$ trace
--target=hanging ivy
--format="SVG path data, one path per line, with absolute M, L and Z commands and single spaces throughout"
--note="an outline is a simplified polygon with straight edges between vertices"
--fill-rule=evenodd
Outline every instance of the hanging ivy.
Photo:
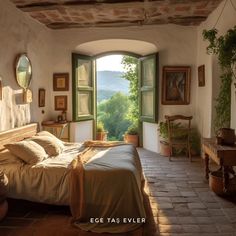
M 217 37 L 218 32 L 216 28 L 209 30 L 204 30 L 203 33 L 204 40 L 208 40 L 209 44 L 207 48 L 207 54 L 214 54 L 218 56 L 219 63 L 222 69 L 222 73 L 220 77 L 221 79 L 220 91 L 216 100 L 217 103 L 215 107 L 216 111 L 216 117 L 214 122 L 215 130 L 224 127 L 230 127 L 231 107 L 231 89 L 232 77 L 233 73 L 231 67 L 232 64 L 236 62 L 236 56 L 235 58 L 236 50 L 236 25 L 232 29 L 228 30 L 224 36 Z

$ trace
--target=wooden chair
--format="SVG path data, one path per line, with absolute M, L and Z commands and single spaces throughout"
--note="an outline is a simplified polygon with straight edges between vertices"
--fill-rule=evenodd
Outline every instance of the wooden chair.
M 186 148 L 186 153 L 189 158 L 190 161 L 192 161 L 191 152 L 190 136 L 192 116 L 185 116 L 181 115 L 167 116 L 166 114 L 165 118 L 167 123 L 168 135 L 168 144 L 170 148 L 169 161 L 171 161 L 171 156 L 173 156 L 173 149 L 174 147 L 179 148 Z

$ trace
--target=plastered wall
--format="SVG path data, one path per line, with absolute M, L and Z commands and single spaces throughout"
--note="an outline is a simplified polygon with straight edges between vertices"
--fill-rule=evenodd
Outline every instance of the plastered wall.
M 16 127 L 21 126 L 27 123 L 36 121 L 41 123 L 42 119 L 47 119 L 50 115 L 50 93 L 52 85 L 49 81 L 51 77 L 51 65 L 53 62 L 51 55 L 51 32 L 45 27 L 34 21 L 17 9 L 9 1 L 0 1 L 0 75 L 2 79 L 3 89 L 3 100 L 0 100 L 0 131 L 1 131 Z M 27 54 L 31 61 L 33 70 L 32 81 L 30 87 L 33 93 L 33 102 L 30 104 L 22 104 L 22 89 L 17 84 L 15 78 L 15 57 L 21 53 L 27 53 Z M 45 88 L 47 96 L 46 99 L 46 107 L 42 109 L 38 108 L 38 88 Z M 44 110 L 45 114 L 42 114 L 42 110 Z
M 162 120 L 164 116 L 178 113 L 185 114 L 192 114 L 195 118 L 196 90 L 196 77 L 195 73 L 196 57 L 197 32 L 196 27 L 184 27 L 172 25 L 123 28 L 93 29 L 92 28 L 84 29 L 59 30 L 55 31 L 50 30 L 26 16 L 18 10 L 10 3 L 6 1 L 0 3 L 1 19 L 0 24 L 3 25 L 0 35 L 4 38 L 3 45 L 0 50 L 1 54 L 0 74 L 2 75 L 4 86 L 8 86 L 14 91 L 19 90 L 14 77 L 14 72 L 12 65 L 16 55 L 22 52 L 27 52 L 32 62 L 33 70 L 33 79 L 31 84 L 31 88 L 34 96 L 33 103 L 29 105 L 23 105 L 24 109 L 28 110 L 27 114 L 31 116 L 23 119 L 26 123 L 31 117 L 31 121 L 37 121 L 41 122 L 43 119 L 56 118 L 59 112 L 54 111 L 54 95 L 68 95 L 68 119 L 71 119 L 72 115 L 71 86 L 71 53 L 77 51 L 81 44 L 88 42 L 105 39 L 121 39 L 140 40 L 148 42 L 152 44 L 157 48 L 160 57 L 159 84 L 159 119 Z M 168 106 L 161 105 L 161 89 L 162 65 L 188 65 L 192 68 L 191 91 L 191 100 L 190 105 Z M 53 72 L 70 72 L 70 90 L 67 92 L 52 92 L 52 76 Z M 147 147 L 154 151 L 158 151 L 158 137 L 157 124 L 153 124 L 149 130 L 150 125 L 146 125 L 145 134 L 147 138 Z M 47 95 L 45 111 L 44 116 L 38 106 L 38 101 L 37 96 L 39 87 L 45 87 Z M 148 141 L 149 136 L 156 137 L 151 145 Z M 6 120 L 17 114 L 4 115 Z M 14 96 L 11 104 L 14 104 Z
M 7 0 L 5 1 L 0 1 L 0 24 L 1 28 L 0 35 L 1 42 L 0 53 L 0 74 L 4 88 L 3 101 L 0 101 L 0 130 L 4 130 L 18 126 L 31 121 L 36 121 L 41 122 L 42 120 L 55 119 L 60 112 L 54 111 L 54 95 L 68 95 L 68 119 L 72 119 L 71 80 L 71 52 L 80 52 L 80 45 L 93 41 L 108 39 L 118 39 L 141 40 L 152 44 L 156 47 L 160 57 L 159 72 L 159 121 L 163 120 L 164 115 L 180 114 L 187 115 L 193 115 L 194 119 L 194 124 L 198 126 L 199 130 L 203 136 L 208 137 L 212 136 L 212 121 L 214 117 L 214 100 L 218 92 L 219 86 L 218 80 L 219 70 L 215 56 L 205 54 L 207 43 L 202 40 L 202 29 L 209 29 L 213 27 L 222 9 L 223 3 L 209 16 L 209 18 L 198 27 L 186 27 L 174 25 L 150 26 L 123 28 L 98 28 L 57 30 L 53 31 L 40 24 L 18 10 Z M 191 66 L 192 71 L 191 76 L 191 99 L 189 105 L 179 105 L 173 106 L 161 104 L 161 89 L 162 67 L 166 65 L 184 65 Z M 21 91 L 15 81 L 14 70 L 14 62 L 16 55 L 23 52 L 27 53 L 32 63 L 33 71 L 33 76 L 30 88 L 33 93 L 33 103 L 29 104 L 20 104 L 17 99 L 21 95 Z M 67 92 L 54 92 L 52 89 L 52 75 L 57 72 L 69 72 L 70 76 L 70 90 Z M 221 35 L 236 24 L 236 17 L 235 12 L 231 6 L 227 5 L 217 25 Z M 144 128 L 144 134 L 146 138 L 144 144 L 149 150 L 158 151 L 158 137 L 157 124 L 150 125 L 145 123 Z M 205 63 L 206 71 L 206 87 L 198 87 L 197 74 L 197 66 Z M 46 88 L 46 108 L 38 108 L 38 88 Z M 236 127 L 236 115 L 235 88 L 232 86 L 232 127 Z M 72 140 L 78 140 L 77 126 L 73 124 Z M 104 53 L 107 50 L 102 44 Z M 152 142 L 147 141 L 152 136 Z M 90 126 L 87 131 L 91 133 Z M 236 5 L 236 0 L 231 1 Z M 116 45 L 116 51 L 120 47 Z
M 222 14 L 220 18 L 219 17 L 223 8 L 225 0 L 223 1 L 215 11 L 209 16 L 207 20 L 200 25 L 197 30 L 197 66 L 205 64 L 206 75 L 205 79 L 206 83 L 205 87 L 196 87 L 196 116 L 198 127 L 203 137 L 210 137 L 214 135 L 214 130 L 213 123 L 215 115 L 215 100 L 217 96 L 219 91 L 220 79 L 219 80 L 220 72 L 220 66 L 219 68 L 217 57 L 213 55 L 206 55 L 206 48 L 208 45 L 207 41 L 203 41 L 202 33 L 203 29 L 209 30 L 215 26 L 219 30 L 218 36 L 222 35 L 226 33 L 228 29 L 232 28 L 236 23 L 236 12 L 231 5 L 230 1 L 228 1 Z M 232 84 L 231 119 L 231 126 L 236 129 L 236 116 L 235 89 Z M 233 3 L 236 7 L 236 0 L 232 0 Z M 218 17 L 220 19 L 216 25 Z

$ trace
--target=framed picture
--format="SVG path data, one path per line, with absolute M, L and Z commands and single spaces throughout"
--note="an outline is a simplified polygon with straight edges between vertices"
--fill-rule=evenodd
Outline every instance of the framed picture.
M 165 66 L 163 67 L 162 88 L 162 104 L 167 105 L 185 105 L 190 103 L 190 88 L 191 72 L 191 68 L 188 66 Z
M 198 67 L 198 86 L 200 87 L 204 87 L 205 85 L 205 65 L 202 65 Z
M 45 107 L 45 89 L 41 88 L 40 87 L 38 94 L 38 106 L 41 107 Z
M 56 91 L 68 91 L 69 89 L 69 73 L 54 73 L 53 76 L 53 90 Z
M 62 111 L 66 111 L 67 109 L 67 96 L 55 96 L 55 102 L 54 100 L 55 106 L 55 110 Z

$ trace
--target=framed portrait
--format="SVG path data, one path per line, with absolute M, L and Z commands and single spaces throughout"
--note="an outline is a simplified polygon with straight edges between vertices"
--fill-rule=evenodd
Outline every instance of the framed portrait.
M 191 68 L 188 66 L 164 66 L 163 68 L 162 85 L 162 104 L 167 105 L 185 105 L 190 103 L 190 90 L 191 72 Z
M 68 91 L 69 89 L 69 73 L 54 73 L 53 76 L 53 90 L 56 91 Z
M 205 65 L 202 65 L 198 67 L 198 86 L 200 87 L 204 87 L 205 85 Z
M 40 87 L 38 94 L 38 106 L 41 107 L 45 107 L 45 93 L 46 95 L 45 89 L 41 88 Z
M 67 96 L 55 96 L 55 100 L 54 102 L 55 106 L 55 110 L 62 111 L 66 111 L 67 109 Z

